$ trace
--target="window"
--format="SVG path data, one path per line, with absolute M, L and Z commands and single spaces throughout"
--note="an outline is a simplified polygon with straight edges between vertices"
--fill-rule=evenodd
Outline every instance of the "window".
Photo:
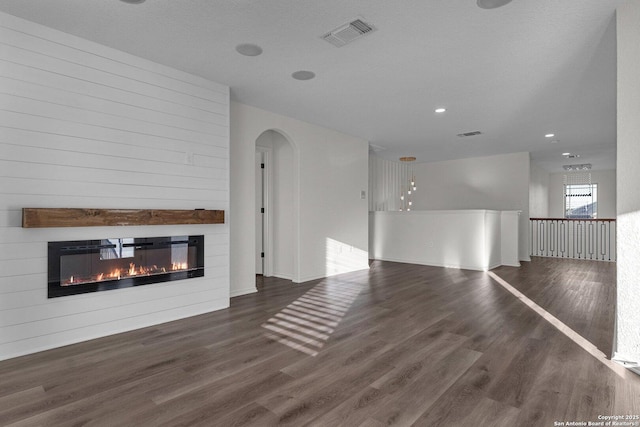
M 565 218 L 571 218 L 586 219 L 597 218 L 597 184 L 566 184 L 565 187 L 564 203 L 565 213 Z

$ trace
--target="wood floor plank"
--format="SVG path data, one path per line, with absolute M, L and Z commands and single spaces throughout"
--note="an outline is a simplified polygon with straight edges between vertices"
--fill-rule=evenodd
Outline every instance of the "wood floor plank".
M 225 416 L 216 419 L 213 423 L 211 419 L 204 419 L 200 424 L 191 424 L 194 426 L 200 425 L 204 427 L 211 427 L 212 425 L 216 425 L 232 427 L 266 427 L 277 426 L 279 423 L 278 417 L 272 412 L 260 405 L 254 402 L 253 402 L 236 410 Z
M 530 393 L 526 400 L 526 405 L 523 405 L 515 425 L 533 425 L 546 423 L 553 426 L 554 421 L 571 420 L 577 420 L 577 411 L 573 412 L 566 402 L 570 400 L 579 374 L 585 368 L 579 362 L 579 356 L 583 350 L 564 336 L 548 336 L 544 341 L 551 351 L 538 371 L 539 375 L 532 385 Z M 554 330 L 547 325 L 548 330 Z
M 92 393 L 63 405 L 52 407 L 31 417 L 9 424 L 14 427 L 20 427 L 37 425 L 44 426 L 111 425 L 125 425 L 132 415 L 143 409 L 150 409 L 155 406 L 145 394 L 157 387 L 161 387 L 164 382 L 178 381 L 185 374 L 179 370 L 172 370 L 136 380 L 131 381 L 97 393 Z M 103 402 L 109 402 L 109 405 L 104 405 Z
M 395 407 L 411 402 L 407 407 L 420 408 L 414 411 L 416 419 L 427 407 L 429 399 L 435 400 L 440 391 L 446 389 L 446 382 L 452 383 L 466 369 L 455 362 L 460 355 L 463 364 L 471 360 L 475 361 L 479 354 L 468 350 L 459 350 L 467 338 L 446 334 L 423 348 L 417 347 L 402 357 L 398 358 L 395 368 L 382 376 L 363 391 L 355 394 L 332 411 L 316 419 L 312 425 L 358 425 L 368 417 L 378 413 L 380 408 Z M 403 411 L 404 418 L 399 425 L 403 425 L 407 420 L 411 411 Z M 376 419 L 388 421 L 390 417 L 379 415 Z M 421 403 L 415 402 L 416 397 Z M 437 372 L 435 376 L 430 374 Z
M 378 405 L 383 405 L 390 400 L 392 395 L 399 392 L 410 384 L 421 371 L 429 369 L 430 365 L 454 352 L 466 341 L 466 337 L 456 336 L 446 333 L 438 334 L 429 327 L 425 332 L 388 350 L 395 352 L 392 356 L 393 366 L 387 373 L 380 376 L 362 391 L 357 390 L 350 396 L 333 409 L 313 420 L 310 425 L 358 425 L 372 413 Z M 388 354 L 377 357 L 380 359 L 385 357 L 389 360 Z M 424 344 L 428 338 L 433 339 L 428 344 Z
M 520 408 L 527 400 L 532 389 L 534 382 L 538 378 L 541 366 L 543 366 L 547 354 L 544 342 L 533 339 L 528 339 L 520 343 L 525 345 L 517 349 L 515 348 L 511 349 L 512 352 L 517 352 L 515 357 L 487 391 L 487 396 L 494 400 L 513 407 Z
M 223 416 L 246 404 L 247 401 L 254 401 L 261 394 L 273 387 L 279 387 L 289 382 L 292 378 L 287 375 L 276 371 L 268 374 L 251 376 L 250 380 L 238 384 L 235 388 L 229 387 L 218 389 L 215 384 L 211 387 L 200 389 L 196 392 L 185 395 L 158 406 L 153 413 L 146 413 L 133 421 L 138 425 L 175 426 L 188 426 L 210 422 Z
M 421 375 L 388 404 L 375 411 L 373 415 L 374 419 L 381 421 L 387 425 L 402 426 L 410 425 L 414 422 L 418 425 L 432 425 L 424 424 L 419 421 L 425 414 L 429 413 L 434 404 L 441 398 L 478 359 L 482 355 L 472 350 L 462 349 L 453 353 L 448 357 L 433 364 L 431 369 Z
M 419 417 L 413 425 L 445 426 L 456 425 L 461 425 L 463 419 L 486 397 L 489 390 L 497 383 L 498 379 L 508 374 L 508 369 L 516 355 L 513 350 L 523 346 L 526 339 L 508 334 L 504 334 L 494 341 L 490 348 L 485 352 L 449 387 L 440 393 L 437 400 L 426 410 Z
M 359 366 L 348 375 L 333 382 L 322 388 L 314 390 L 307 390 L 294 400 L 290 400 L 287 405 L 275 411 L 279 416 L 279 425 L 304 425 L 336 407 L 355 392 L 367 386 L 380 376 L 385 374 L 392 368 L 387 359 L 380 359 Z
M 517 422 L 520 411 L 521 410 L 485 397 L 477 405 L 466 417 L 462 419 L 461 425 L 489 426 L 494 427 L 508 427 L 529 425 L 533 424 L 525 424 Z M 552 423 L 548 425 L 554 425 Z

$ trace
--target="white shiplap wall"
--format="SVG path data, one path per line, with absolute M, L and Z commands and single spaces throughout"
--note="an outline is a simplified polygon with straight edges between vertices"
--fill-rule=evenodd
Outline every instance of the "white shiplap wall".
M 227 87 L 42 26 L 0 13 L 0 360 L 24 354 L 224 308 L 229 304 L 229 225 L 183 226 L 105 227 L 21 229 L 21 207 L 61 207 L 191 209 L 200 208 L 229 210 L 229 91 Z M 174 235 L 205 234 L 205 277 L 111 291 L 47 299 L 47 241 Z

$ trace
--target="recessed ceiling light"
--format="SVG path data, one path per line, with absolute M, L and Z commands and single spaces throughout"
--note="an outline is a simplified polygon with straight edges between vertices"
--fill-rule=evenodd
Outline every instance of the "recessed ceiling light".
M 438 113 L 442 113 L 446 112 L 446 109 L 444 108 L 439 108 L 435 109 L 435 112 Z
M 122 2 L 130 4 L 140 4 L 144 2 L 146 0 L 121 0 Z
M 564 156 L 568 156 L 572 153 L 566 152 L 561 154 Z
M 551 138 L 555 136 L 555 134 L 551 133 L 547 134 L 544 136 L 547 138 Z
M 511 0 L 477 0 L 477 4 L 479 8 L 486 9 L 492 9 L 496 8 L 501 7 L 511 2 Z
M 314 78 L 316 74 L 310 71 L 301 70 L 293 73 L 292 72 L 292 77 L 297 80 L 309 80 Z
M 261 47 L 257 45 L 253 44 L 240 44 L 236 46 L 236 51 L 241 54 L 245 56 L 256 56 L 261 55 L 263 51 Z

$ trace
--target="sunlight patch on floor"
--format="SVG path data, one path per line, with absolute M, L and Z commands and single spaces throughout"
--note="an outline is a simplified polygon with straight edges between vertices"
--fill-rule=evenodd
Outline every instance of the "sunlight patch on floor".
M 617 363 L 609 359 L 606 355 L 590 342 L 529 298 L 506 281 L 490 270 L 487 274 L 495 281 L 543 318 L 560 332 L 566 336 L 622 378 L 626 378 L 632 374 L 624 367 Z
M 317 355 L 347 312 L 361 291 L 362 287 L 342 283 L 338 284 L 321 283 L 308 291 L 265 322 L 261 326 L 268 331 L 263 334 L 269 339 L 276 341 L 293 349 L 313 356 Z

